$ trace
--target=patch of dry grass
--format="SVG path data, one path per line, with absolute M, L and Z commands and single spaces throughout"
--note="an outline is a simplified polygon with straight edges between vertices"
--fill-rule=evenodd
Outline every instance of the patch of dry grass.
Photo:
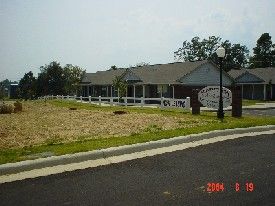
M 186 127 L 193 127 L 207 124 L 208 122 L 204 120 L 186 115 L 178 116 L 164 116 L 160 114 L 149 114 L 132 112 L 121 115 L 116 115 L 111 111 L 102 111 L 79 109 L 81 110 L 69 110 L 68 108 L 56 107 L 48 103 L 47 104 L 39 102 L 23 102 L 23 112 L 14 114 L 0 114 L 0 149 L 17 148 L 21 148 L 25 146 L 31 146 L 43 144 L 52 144 L 60 142 L 69 142 L 78 140 L 100 138 L 110 138 L 114 136 L 128 136 L 128 135 L 148 132 L 152 132 L 154 130 L 167 130 Z

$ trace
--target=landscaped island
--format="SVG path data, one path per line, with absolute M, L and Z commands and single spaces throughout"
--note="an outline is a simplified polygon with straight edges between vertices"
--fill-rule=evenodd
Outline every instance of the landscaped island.
M 6 114 L 1 114 L 0 123 L 0 163 L 13 162 L 28 159 L 30 154 L 45 152 L 50 152 L 56 155 L 85 151 L 122 145 L 155 140 L 219 129 L 255 126 L 262 125 L 275 124 L 275 117 L 256 117 L 246 116 L 242 118 L 233 118 L 228 115 L 223 122 L 217 119 L 215 113 L 204 113 L 201 115 L 191 115 L 189 111 L 180 109 L 163 110 L 158 108 L 142 108 L 115 106 L 113 107 L 100 107 L 95 105 L 79 103 L 72 101 L 53 100 L 48 102 L 40 101 L 27 101 L 23 102 L 23 111 L 18 113 Z M 127 113 L 119 115 L 113 113 L 118 110 L 124 111 Z

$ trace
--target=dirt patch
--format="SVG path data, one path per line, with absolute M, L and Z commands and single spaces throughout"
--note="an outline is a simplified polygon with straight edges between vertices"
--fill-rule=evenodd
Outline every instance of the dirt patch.
M 143 132 L 150 132 L 153 130 L 168 130 L 173 128 L 198 126 L 206 123 L 198 119 L 182 117 L 165 116 L 158 114 L 147 114 L 128 112 L 122 115 L 116 115 L 111 112 L 84 110 L 70 110 L 67 108 L 56 107 L 49 104 L 34 102 L 24 102 L 23 105 L 24 109 L 23 112 L 14 114 L 0 114 L 0 149 L 15 148 L 33 145 L 46 144 L 52 144 L 60 142 L 64 142 L 75 141 L 81 139 L 106 138 L 110 138 L 114 136 L 118 136 L 136 134 Z

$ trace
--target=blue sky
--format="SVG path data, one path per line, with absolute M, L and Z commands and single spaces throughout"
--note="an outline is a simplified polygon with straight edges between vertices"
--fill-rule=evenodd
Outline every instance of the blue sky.
M 275 0 L 267 0 L 184 0 L 130 0 L 50 0 L 0 0 L 0 26 L 1 30 L 0 41 L 0 80 L 7 78 L 13 80 L 18 80 L 27 72 L 31 70 L 36 76 L 39 71 L 39 67 L 53 61 L 57 61 L 64 65 L 68 63 L 82 67 L 88 72 L 94 72 L 107 69 L 111 66 L 125 67 L 141 62 L 149 62 L 153 64 L 173 62 L 173 52 L 179 48 L 184 40 L 190 40 L 195 36 L 206 38 L 211 35 L 219 36 L 234 43 L 246 44 L 251 51 L 261 34 L 267 32 L 272 36 L 273 43 L 275 43 Z

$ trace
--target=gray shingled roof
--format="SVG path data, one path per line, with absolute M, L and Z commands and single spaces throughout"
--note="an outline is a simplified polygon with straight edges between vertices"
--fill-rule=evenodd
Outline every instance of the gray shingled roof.
M 256 76 L 265 81 L 262 83 L 269 84 L 269 83 L 271 80 L 274 85 L 275 81 L 275 68 L 273 67 L 267 67 L 269 68 L 264 68 L 246 69 L 236 70 L 232 70 L 228 72 L 230 76 L 231 76 L 235 79 L 242 75 L 246 72 L 247 72 Z
M 136 84 L 173 84 L 180 83 L 176 80 L 178 80 L 200 66 L 207 63 L 212 63 L 204 59 L 204 61 L 188 62 L 178 62 L 166 64 L 160 64 L 129 68 L 129 69 L 134 75 L 136 77 L 140 78 L 141 82 L 137 82 Z M 127 69 L 116 69 L 118 70 L 100 71 L 93 73 L 87 73 L 83 79 L 81 83 L 90 83 L 94 85 L 111 85 L 115 76 L 120 76 L 126 72 L 127 72 Z

